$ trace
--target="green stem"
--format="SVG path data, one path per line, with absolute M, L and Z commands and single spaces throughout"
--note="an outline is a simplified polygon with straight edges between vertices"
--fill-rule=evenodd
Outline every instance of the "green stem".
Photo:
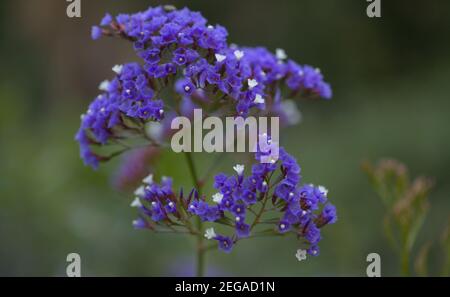
M 410 254 L 409 250 L 405 245 L 402 250 L 401 257 L 401 267 L 403 276 L 409 276 L 409 260 Z
M 203 240 L 202 223 L 201 219 L 197 216 L 197 228 L 198 232 L 197 237 L 197 272 L 196 274 L 198 278 L 204 276 L 205 270 L 205 251 Z M 188 164 L 189 171 L 194 184 L 198 192 L 198 195 L 201 196 L 201 186 L 193 160 L 191 152 L 185 152 L 186 159 Z

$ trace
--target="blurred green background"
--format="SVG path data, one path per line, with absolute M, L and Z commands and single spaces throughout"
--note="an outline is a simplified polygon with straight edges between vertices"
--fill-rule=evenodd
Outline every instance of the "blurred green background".
M 327 185 L 331 200 L 338 208 L 339 222 L 324 229 L 320 256 L 300 263 L 293 257 L 298 246 L 294 237 L 245 240 L 229 255 L 214 251 L 208 255 L 209 273 L 215 275 L 258 276 L 365 275 L 367 254 L 374 252 L 381 254 L 383 275 L 399 275 L 398 259 L 389 247 L 382 231 L 383 208 L 360 169 L 361 161 L 392 157 L 406 163 L 414 176 L 421 174 L 434 177 L 436 185 L 430 197 L 431 209 L 414 251 L 427 241 L 436 241 L 447 224 L 450 211 L 450 115 L 450 1 L 382 1 L 382 19 L 369 19 L 366 15 L 366 0 L 206 1 L 143 1 L 82 0 L 82 19 L 69 19 L 66 15 L 67 2 L 54 0 L 32 1 L 31 0 L 0 1 L 0 231 L 0 276 L 65 275 L 67 253 L 78 252 L 82 260 L 82 275 L 117 276 L 140 275 L 153 276 L 190 274 L 194 245 L 192 239 L 168 235 L 156 235 L 132 229 L 131 222 L 137 213 L 129 207 L 131 195 L 117 191 L 113 185 L 115 173 L 120 163 L 119 159 L 103 166 L 96 172 L 82 165 L 74 137 L 79 124 L 79 116 L 96 95 L 99 82 L 110 75 L 113 64 L 137 60 L 128 43 L 106 39 L 96 42 L 90 40 L 90 27 L 98 22 L 105 13 L 133 12 L 163 3 L 199 10 L 211 23 L 224 25 L 230 33 L 229 41 L 242 45 L 264 45 L 273 50 L 281 46 L 295 61 L 319 66 L 334 89 L 334 100 L 301 102 L 303 123 L 287 130 L 281 135 L 284 146 L 299 160 L 305 181 Z M 189 185 L 190 179 L 179 157 L 164 153 L 158 166 L 160 174 L 174 176 L 177 185 Z M 436 243 L 430 251 L 430 275 L 438 275 L 443 252 Z

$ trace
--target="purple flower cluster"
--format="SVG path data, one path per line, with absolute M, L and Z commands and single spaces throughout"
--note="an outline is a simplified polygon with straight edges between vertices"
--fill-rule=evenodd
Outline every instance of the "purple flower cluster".
M 80 143 L 81 156 L 86 164 L 96 168 L 103 157 L 96 154 L 90 149 L 93 144 L 103 145 L 118 135 L 117 129 L 125 129 L 129 128 L 124 120 L 124 117 L 135 119 L 140 124 L 150 120 L 159 121 L 164 117 L 164 106 L 163 101 L 155 98 L 155 90 L 151 87 L 153 84 L 152 80 L 140 65 L 136 63 L 114 66 L 113 70 L 118 74 L 112 81 L 105 81 L 100 85 L 100 89 L 105 92 L 100 95 L 90 104 L 86 113 L 81 116 L 81 126 L 76 136 L 76 140 Z
M 316 187 L 309 184 L 300 185 L 301 179 L 299 166 L 294 158 L 280 148 L 279 153 L 281 159 L 272 163 L 257 163 L 252 166 L 251 174 L 247 178 L 244 174 L 244 166 L 238 164 L 234 168 L 237 174 L 228 176 L 222 173 L 215 176 L 214 186 L 218 191 L 213 197 L 213 204 L 208 203 L 204 196 L 200 197 L 194 189 L 186 200 L 181 193 L 178 201 L 174 200 L 174 194 L 170 188 L 171 182 L 167 181 L 161 186 L 154 184 L 139 188 L 136 193 L 139 197 L 152 202 L 152 209 L 140 207 L 145 216 L 156 222 L 168 218 L 168 213 L 172 213 L 167 208 L 167 201 L 184 208 L 191 216 L 197 216 L 204 222 L 214 222 L 233 227 L 234 231 L 232 236 L 214 234 L 211 239 L 217 239 L 219 248 L 226 252 L 230 252 L 234 244 L 241 239 L 251 237 L 251 231 L 264 219 L 264 215 L 270 213 L 278 218 L 277 222 L 273 222 L 273 231 L 282 234 L 292 233 L 305 240 L 309 247 L 307 252 L 312 255 L 318 255 L 318 244 L 321 238 L 320 228 L 326 225 L 335 223 L 337 219 L 336 210 L 332 204 L 328 203 L 327 191 L 323 186 Z M 260 152 L 255 155 L 260 160 Z
M 263 108 L 265 100 L 274 97 L 279 89 L 278 82 L 282 82 L 295 94 L 300 93 L 330 98 L 331 90 L 328 84 L 324 82 L 320 71 L 309 66 L 301 66 L 291 60 L 287 60 L 285 53 L 281 50 L 277 50 L 277 55 L 272 54 L 266 48 L 240 48 L 236 46 L 227 44 L 227 30 L 220 26 L 207 25 L 206 19 L 202 17 L 200 13 L 192 12 L 186 8 L 179 10 L 168 10 L 161 7 L 155 7 L 143 12 L 130 15 L 121 14 L 114 18 L 108 13 L 101 22 L 101 27 L 94 26 L 92 32 L 92 37 L 96 39 L 103 35 L 113 35 L 120 36 L 133 41 L 135 50 L 144 61 L 144 68 L 152 77 L 163 78 L 177 74 L 180 80 L 179 87 L 175 89 L 183 96 L 197 96 L 199 91 L 207 91 L 213 98 L 227 96 L 234 100 L 236 105 L 236 110 L 239 115 L 246 115 L 251 107 L 255 106 Z
M 164 176 L 160 185 L 152 181 L 154 176 L 150 175 L 144 179 L 144 185 L 140 186 L 135 192 L 136 197 L 132 204 L 133 207 L 138 207 L 142 214 L 142 216 L 132 224 L 137 228 L 153 228 L 152 226 L 156 223 L 163 221 L 171 222 L 171 217 L 179 217 L 180 215 L 177 209 L 177 200 L 172 188 L 172 179 Z M 145 218 L 151 219 L 149 221 Z
M 216 109 L 226 106 L 230 99 L 235 108 L 235 115 L 247 116 L 251 109 L 270 111 L 281 114 L 280 110 L 282 86 L 286 86 L 292 99 L 297 94 L 330 98 L 331 90 L 318 69 L 307 66 L 301 66 L 286 57 L 284 51 L 278 49 L 276 55 L 263 48 L 240 48 L 234 45 L 227 45 L 227 30 L 220 26 L 207 25 L 206 19 L 198 12 L 193 12 L 186 8 L 179 10 L 160 6 L 133 14 L 119 14 L 116 18 L 107 13 L 99 25 L 92 28 L 92 38 L 97 39 L 103 36 L 117 36 L 132 41 L 139 57 L 143 59 L 143 66 L 134 63 L 113 67 L 117 75 L 111 82 L 105 81 L 99 86 L 105 93 L 98 96 L 91 104 L 86 114 L 82 116 L 82 123 L 76 137 L 80 144 L 80 153 L 85 163 L 95 168 L 100 161 L 109 159 L 92 151 L 92 144 L 104 145 L 116 136 L 115 127 L 128 129 L 124 123 L 124 116 L 142 125 L 149 121 L 160 121 L 164 115 L 164 105 L 161 99 L 155 98 L 167 87 L 172 88 L 182 99 L 180 105 L 187 100 L 201 106 L 212 106 L 212 101 L 217 101 Z M 225 110 L 222 114 L 226 115 L 231 112 Z
M 249 48 L 228 44 L 226 28 L 209 25 L 199 12 L 193 12 L 186 8 L 180 10 L 159 6 L 134 14 L 105 15 L 99 26 L 92 27 L 91 35 L 94 40 L 104 36 L 116 36 L 132 42 L 135 50 L 142 62 L 115 66 L 113 70 L 117 75 L 110 81 L 104 81 L 99 87 L 102 92 L 90 105 L 82 120 L 76 139 L 79 143 L 81 156 L 86 164 L 96 168 L 100 161 L 108 160 L 111 156 L 105 156 L 93 150 L 95 146 L 101 147 L 109 144 L 119 144 L 129 148 L 123 141 L 133 133 L 147 140 L 153 140 L 146 129 L 149 122 L 161 122 L 166 118 L 161 126 L 166 136 L 170 134 L 167 130 L 167 121 L 177 114 L 190 115 L 194 106 L 205 109 L 220 116 L 244 116 L 274 113 L 278 115 L 283 114 L 284 96 L 293 99 L 302 96 L 331 98 L 332 92 L 329 84 L 325 82 L 320 70 L 307 65 L 300 65 L 289 59 L 283 50 L 277 49 L 275 55 L 263 47 Z M 201 236 L 202 228 L 192 227 L 192 218 L 233 228 L 232 235 L 216 234 L 213 228 L 207 229 L 205 238 L 216 240 L 220 249 L 229 253 L 238 241 L 262 231 L 258 230 L 261 223 L 271 226 L 270 234 L 294 234 L 303 239 L 308 246 L 308 254 L 315 255 L 319 254 L 318 243 L 321 238 L 321 228 L 337 221 L 336 208 L 328 202 L 326 188 L 301 183 L 300 169 L 296 160 L 265 135 L 266 139 L 255 156 L 258 162 L 252 166 L 250 175 L 245 176 L 243 165 L 235 165 L 236 175 L 219 174 L 215 176 L 214 187 L 218 192 L 212 196 L 212 202 L 194 188 L 185 198 L 182 190 L 177 194 L 173 191 L 171 178 L 163 178 L 160 184 L 154 182 L 151 174 L 135 192 L 136 199 L 130 204 L 139 209 L 141 216 L 133 223 L 136 228 L 147 228 L 156 231 L 185 232 Z M 163 94 L 168 94 L 167 98 L 162 99 Z
M 246 217 L 253 205 L 261 201 L 263 205 L 260 215 L 264 214 L 264 208 L 269 197 L 275 211 L 283 213 L 277 225 L 277 230 L 281 233 L 292 232 L 305 239 L 310 246 L 310 254 L 316 255 L 318 251 L 317 244 L 321 240 L 320 228 L 328 224 L 335 223 L 337 219 L 335 207 L 327 202 L 327 190 L 322 187 L 315 187 L 311 185 L 300 186 L 300 168 L 295 159 L 280 148 L 280 160 L 274 163 L 261 163 L 253 165 L 251 175 L 245 178 L 242 174 L 234 177 L 220 174 L 215 177 L 215 188 L 219 190 L 223 197 L 218 206 L 220 210 L 229 212 L 234 219 L 236 232 L 232 239 L 234 243 L 238 238 L 249 237 L 251 227 L 245 223 Z M 258 213 L 252 225 L 258 224 Z M 274 182 L 273 180 L 276 172 L 280 174 Z M 325 205 L 319 213 L 321 205 Z M 261 157 L 257 155 L 257 160 Z

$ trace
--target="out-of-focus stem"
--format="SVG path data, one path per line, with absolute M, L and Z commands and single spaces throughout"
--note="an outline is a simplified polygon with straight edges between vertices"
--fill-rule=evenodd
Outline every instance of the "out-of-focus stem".
M 197 237 L 197 269 L 196 276 L 200 277 L 204 276 L 205 270 L 204 272 L 205 262 L 205 250 L 203 240 L 202 223 L 201 219 L 197 216 L 197 228 L 198 232 Z M 193 160 L 192 156 L 190 152 L 184 152 L 187 161 L 190 174 L 199 196 L 201 196 L 201 186 Z

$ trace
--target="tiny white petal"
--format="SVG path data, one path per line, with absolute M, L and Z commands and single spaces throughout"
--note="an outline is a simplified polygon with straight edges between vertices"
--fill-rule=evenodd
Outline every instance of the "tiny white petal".
M 241 218 L 240 217 L 236 217 L 235 219 L 238 223 L 239 222 Z
M 235 50 L 237 51 L 234 51 L 234 54 L 237 60 L 241 60 L 244 55 L 244 52 L 239 50 Z
M 237 173 L 238 175 L 242 175 L 244 171 L 245 167 L 246 166 L 238 164 L 233 167 L 233 168 Z
M 162 109 L 159 110 L 160 115 L 162 115 L 164 112 L 164 110 Z
M 145 190 L 144 186 L 141 186 L 135 190 L 134 195 L 140 197 L 144 197 L 145 195 Z
M 316 73 L 321 73 L 321 72 L 320 68 L 317 68 L 315 69 Z
M 172 202 L 170 202 L 168 203 L 169 207 L 173 207 L 174 205 L 174 203 Z
M 208 239 L 213 239 L 217 236 L 215 232 L 214 228 L 209 228 L 205 230 L 205 232 L 204 237 Z
M 258 85 L 258 82 L 254 79 L 248 79 L 248 83 L 249 89 L 252 89 Z
M 296 253 L 296 255 L 295 255 L 299 262 L 300 261 L 305 260 L 306 258 L 306 252 L 307 252 L 306 250 L 298 249 Z
M 221 193 L 217 193 L 212 196 L 214 202 L 217 203 L 221 203 L 221 202 L 223 198 L 223 194 Z
M 108 90 L 109 84 L 110 82 L 107 80 L 103 80 L 105 81 L 101 82 L 98 88 L 100 89 L 98 90 L 106 91 Z
M 141 207 L 142 205 L 141 201 L 140 201 L 139 197 L 135 197 L 135 198 L 130 205 L 132 207 Z
M 265 103 L 265 99 L 259 94 L 256 94 L 255 98 L 253 102 L 256 104 L 263 104 Z
M 116 74 L 120 74 L 122 72 L 123 66 L 124 65 L 115 65 L 112 69 Z
M 324 196 L 327 196 L 328 192 L 328 189 L 321 185 L 320 186 L 319 184 L 318 189 Z
M 143 182 L 146 184 L 151 185 L 153 182 L 153 174 L 149 174 L 148 176 L 143 179 Z
M 80 117 L 81 120 L 83 120 L 85 116 L 85 114 L 81 114 Z
M 277 50 L 276 48 L 276 55 L 277 59 L 281 60 L 285 60 L 287 57 L 286 52 L 282 49 L 278 48 Z
M 215 28 L 211 25 L 210 24 L 207 28 L 211 30 Z
M 154 208 L 157 204 L 154 200 L 151 204 Z
M 267 186 L 267 182 L 265 181 L 263 181 L 262 185 L 265 186 Z
M 215 57 L 218 62 L 221 62 L 225 60 L 226 58 L 226 56 L 224 55 L 219 54 L 215 54 Z

